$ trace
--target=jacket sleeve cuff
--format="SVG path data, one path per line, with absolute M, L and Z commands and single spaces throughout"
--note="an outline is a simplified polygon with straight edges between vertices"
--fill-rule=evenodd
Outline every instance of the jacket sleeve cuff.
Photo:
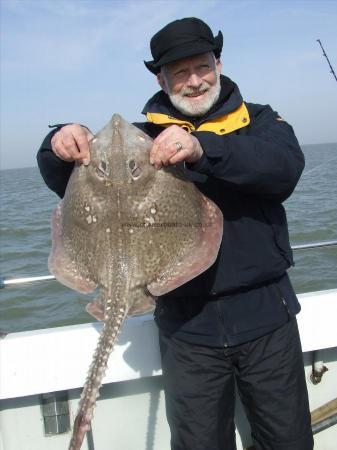
M 224 136 L 219 136 L 213 133 L 209 132 L 193 132 L 192 134 L 197 138 L 203 150 L 203 154 L 200 160 L 195 163 L 187 163 L 186 165 L 188 169 L 211 176 L 213 173 L 213 165 L 221 159 L 227 159 L 230 153 L 229 146 L 226 145 L 226 141 Z
M 208 159 L 205 153 L 206 152 L 203 152 L 202 157 L 197 162 L 193 163 L 186 163 L 186 167 L 190 170 L 205 174 L 211 173 L 210 172 L 211 167 Z

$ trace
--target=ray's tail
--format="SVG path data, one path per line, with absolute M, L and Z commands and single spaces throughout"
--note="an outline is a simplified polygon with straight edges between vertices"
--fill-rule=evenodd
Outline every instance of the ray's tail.
M 93 412 L 107 367 L 107 363 L 123 321 L 126 314 L 126 307 L 121 307 L 113 314 L 111 314 L 109 319 L 104 323 L 87 377 L 80 400 L 78 410 L 74 424 L 72 437 L 69 446 L 69 450 L 80 450 L 85 434 L 90 428 L 91 420 L 93 416 Z

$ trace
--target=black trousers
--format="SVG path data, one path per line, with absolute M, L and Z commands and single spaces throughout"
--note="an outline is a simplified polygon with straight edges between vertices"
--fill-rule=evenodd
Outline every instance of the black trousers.
M 229 348 L 216 348 L 196 345 L 160 334 L 160 343 L 164 380 L 167 417 L 171 432 L 171 450 L 236 450 L 234 417 L 235 397 L 235 381 L 250 424 L 255 448 L 259 450 L 313 450 L 313 440 L 310 423 L 310 416 L 301 347 L 296 319 L 292 319 L 280 328 L 267 335 L 250 342 Z

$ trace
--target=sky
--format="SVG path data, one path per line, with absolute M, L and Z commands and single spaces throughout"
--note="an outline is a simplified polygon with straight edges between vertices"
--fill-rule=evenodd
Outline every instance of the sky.
M 270 105 L 292 125 L 301 144 L 337 142 L 337 84 L 316 40 L 320 39 L 337 74 L 337 1 L 209 0 L 136 0 L 132 1 L 106 0 L 87 1 L 83 0 L 0 0 L 0 169 L 35 166 L 37 150 L 48 131 L 48 124 L 75 122 L 85 124 L 95 133 L 106 124 L 115 112 L 130 121 L 143 121 L 141 111 L 148 98 L 159 89 L 155 76 L 145 68 L 143 60 L 152 60 L 149 45 L 152 35 L 172 20 L 192 16 L 201 18 L 209 24 L 215 35 L 220 29 L 225 37 L 222 55 L 223 73 L 237 83 L 245 101 Z

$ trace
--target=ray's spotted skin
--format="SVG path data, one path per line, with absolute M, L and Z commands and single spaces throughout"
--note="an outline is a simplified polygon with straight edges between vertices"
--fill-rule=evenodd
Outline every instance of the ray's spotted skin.
M 74 426 L 69 450 L 79 450 L 90 425 L 109 357 L 125 317 L 145 313 L 153 309 L 156 297 L 176 288 L 198 275 L 213 264 L 216 258 L 222 237 L 222 215 L 217 206 L 199 192 L 195 186 L 185 178 L 180 170 L 174 166 L 157 170 L 150 164 L 149 157 L 153 140 L 118 115 L 114 115 L 111 120 L 95 137 L 90 144 L 91 161 L 88 166 L 78 165 L 74 168 L 63 200 L 55 210 L 52 222 L 52 249 L 49 259 L 49 269 L 61 283 L 80 292 L 90 293 L 98 286 L 100 290 L 98 297 L 87 305 L 87 311 L 104 323 L 82 393 Z

